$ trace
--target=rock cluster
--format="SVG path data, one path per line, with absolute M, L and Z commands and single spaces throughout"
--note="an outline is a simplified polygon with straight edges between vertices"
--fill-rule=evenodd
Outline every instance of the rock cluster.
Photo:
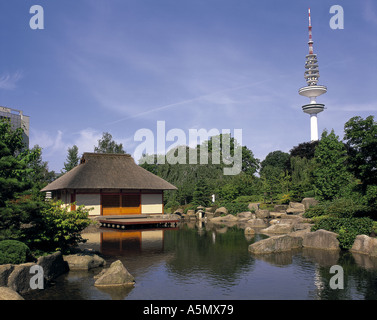
M 314 232 L 310 232 L 309 228 L 304 230 L 283 235 L 272 236 L 272 237 L 256 242 L 250 245 L 248 249 L 250 253 L 259 254 L 266 254 L 282 252 L 289 251 L 293 249 L 302 248 L 310 248 L 326 250 L 339 250 L 339 242 L 337 239 L 337 234 L 324 230 L 318 230 Z
M 33 262 L 15 265 L 11 264 L 0 265 L 0 284 L 1 290 L 0 295 L 0 299 L 10 299 L 18 296 L 10 294 L 10 290 L 18 294 L 23 294 L 32 290 L 30 283 L 35 273 L 31 272 L 31 267 L 36 265 L 42 267 L 43 273 L 43 285 L 48 283 L 52 280 L 70 270 L 67 264 L 64 260 L 61 252 L 57 252 L 48 256 L 39 257 L 36 263 Z
M 39 257 L 36 262 L 32 262 L 15 265 L 11 264 L 0 265 L 0 300 L 4 300 L 23 299 L 21 295 L 23 294 L 30 293 L 33 289 L 31 285 L 32 280 L 36 273 L 31 271 L 33 266 L 39 266 L 43 272 L 42 287 L 45 288 L 48 284 L 59 276 L 71 270 L 88 270 L 90 269 L 104 266 L 106 263 L 104 259 L 93 253 L 87 252 L 64 256 L 59 252 L 52 253 L 54 254 Z

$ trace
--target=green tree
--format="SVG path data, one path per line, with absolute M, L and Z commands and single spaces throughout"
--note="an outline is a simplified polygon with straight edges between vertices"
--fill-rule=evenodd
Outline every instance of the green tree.
M 271 165 L 268 165 L 264 167 L 263 174 L 261 175 L 262 189 L 264 196 L 265 203 L 268 198 L 272 204 L 273 200 L 277 198 L 276 197 L 277 194 L 282 192 L 282 188 L 281 179 L 283 174 L 284 176 L 284 171 L 282 171 L 279 167 L 275 167 Z
M 90 221 L 85 210 L 80 208 L 67 214 L 65 209 L 58 205 L 45 201 L 39 191 L 52 177 L 48 171 L 46 162 L 42 162 L 41 149 L 37 146 L 30 150 L 23 145 L 23 129 L 12 130 L 9 120 L 0 119 L 0 240 L 18 240 L 28 245 L 30 249 L 49 250 L 54 250 L 58 248 L 65 249 L 74 245 L 82 240 L 79 234 Z
M 0 240 L 5 239 L 18 239 L 22 233 L 21 225 L 37 219 L 38 211 L 38 200 L 34 199 L 32 192 L 33 181 L 36 177 L 33 164 L 40 156 L 40 148 L 35 148 L 31 150 L 26 149 L 23 143 L 23 129 L 12 130 L 10 121 L 3 119 L 0 122 Z M 29 198 L 27 204 L 20 200 L 26 197 Z
M 68 148 L 68 154 L 66 160 L 66 162 L 64 162 L 64 171 L 62 172 L 67 172 L 77 166 L 80 160 L 80 158 L 78 154 L 78 148 L 75 144 L 72 148 Z
M 107 132 L 104 132 L 101 139 L 98 140 L 98 145 L 94 147 L 94 152 L 97 153 L 110 153 L 125 154 L 122 143 L 117 144 L 114 140 L 113 142 L 113 138 L 111 134 Z
M 313 158 L 314 158 L 315 150 L 319 142 L 320 141 L 314 141 L 310 142 L 307 142 L 301 143 L 290 150 L 290 156 L 293 157 L 297 157 L 305 158 L 309 160 Z
M 300 201 L 304 196 L 305 192 L 312 191 L 314 182 L 313 173 L 316 166 L 316 162 L 314 158 L 310 159 L 305 157 L 295 156 L 290 158 L 291 168 L 291 188 L 290 192 L 294 201 Z
M 260 172 L 261 176 L 263 174 L 263 170 L 268 166 L 271 166 L 279 169 L 283 172 L 284 172 L 290 168 L 290 155 L 287 153 L 278 150 L 276 151 L 270 152 L 266 157 L 261 163 L 261 167 Z
M 347 159 L 347 153 L 344 145 L 335 134 L 333 129 L 329 135 L 325 129 L 322 134 L 321 139 L 315 151 L 315 160 L 317 165 L 313 173 L 314 177 L 314 186 L 317 197 L 321 200 L 332 200 L 341 196 L 342 196 L 346 186 L 348 186 L 352 178 L 351 174 L 347 171 L 346 165 Z
M 361 180 L 363 188 L 363 192 L 366 193 L 368 185 L 377 185 L 377 124 L 374 120 L 374 116 L 370 116 L 365 119 L 358 116 L 350 119 L 345 125 L 345 134 L 344 139 L 348 148 L 349 158 L 348 162 L 350 171 L 355 175 L 355 177 Z
M 193 198 L 192 200 L 195 205 L 201 205 L 205 207 L 210 205 L 211 203 L 211 193 L 207 184 L 205 180 L 201 180 L 196 184 L 195 189 L 193 194 Z
M 224 142 L 229 140 L 229 146 L 230 156 L 235 155 L 235 148 L 241 148 L 242 158 L 242 164 L 241 171 L 248 174 L 252 175 L 256 173 L 259 168 L 260 164 L 259 160 L 255 158 L 253 152 L 245 146 L 241 146 L 234 137 L 229 134 L 219 134 L 221 135 L 211 137 L 208 141 L 203 142 L 201 146 L 208 148 L 209 158 L 209 163 L 211 163 L 213 153 L 216 152 L 220 155 L 220 163 L 222 166 L 226 166 L 224 163 L 227 159 Z M 216 150 L 215 148 L 219 147 L 219 150 Z M 215 141 L 219 141 L 216 145 Z

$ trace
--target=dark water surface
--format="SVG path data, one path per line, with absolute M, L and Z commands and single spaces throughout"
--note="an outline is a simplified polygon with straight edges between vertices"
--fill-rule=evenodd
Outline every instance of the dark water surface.
M 44 290 L 34 291 L 24 299 L 51 300 L 106 300 L 110 299 L 143 300 L 173 300 L 177 299 L 186 300 L 250 300 L 261 299 L 265 300 L 286 299 L 320 300 L 377 299 L 377 260 L 364 255 L 358 255 L 347 252 L 331 253 L 321 250 L 302 249 L 287 253 L 258 256 L 248 253 L 248 246 L 252 243 L 268 236 L 259 233 L 252 237 L 245 236 L 243 229 L 236 227 L 216 227 L 212 225 L 200 225 L 194 223 L 181 225 L 177 230 L 120 231 L 106 230 L 85 235 L 89 240 L 85 246 L 96 249 L 104 255 L 108 265 L 119 258 L 135 278 L 135 285 L 130 287 L 112 288 L 95 288 L 93 276 L 100 272 L 102 268 L 86 271 L 72 271 L 60 277 L 49 287 Z M 344 271 L 344 289 L 331 289 L 329 283 L 334 274 L 329 273 L 332 265 L 341 265 Z

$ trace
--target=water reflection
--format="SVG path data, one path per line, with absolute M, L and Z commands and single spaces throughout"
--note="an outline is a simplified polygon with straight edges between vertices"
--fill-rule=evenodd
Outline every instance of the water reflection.
M 97 233 L 83 235 L 90 240 L 82 246 L 98 250 L 106 258 L 108 265 L 113 261 L 120 259 L 136 280 L 135 286 L 126 288 L 94 288 L 94 277 L 101 269 L 82 272 L 70 272 L 58 279 L 53 287 L 29 296 L 29 299 L 147 299 L 280 299 L 377 299 L 377 260 L 364 255 L 338 251 L 332 252 L 305 248 L 283 253 L 266 255 L 251 255 L 247 249 L 250 244 L 268 237 L 257 232 L 253 235 L 245 235 L 241 225 L 218 225 L 190 222 L 181 225 L 178 231 L 169 229 L 120 231 L 104 229 Z M 336 264 L 343 267 L 345 288 L 341 290 L 334 290 L 329 287 L 330 278 L 334 275 L 329 272 L 331 266 Z
M 164 248 L 164 230 L 141 231 L 104 232 L 100 233 L 100 251 L 102 254 L 111 256 L 118 255 L 132 255 L 138 253 L 151 251 L 158 252 L 162 252 Z

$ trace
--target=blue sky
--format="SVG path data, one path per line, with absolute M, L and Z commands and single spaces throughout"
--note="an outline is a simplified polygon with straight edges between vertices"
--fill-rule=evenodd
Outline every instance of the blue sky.
M 373 0 L 292 0 L 288 1 L 270 0 L 259 1 L 249 0 L 52 0 L 3 0 L 0 4 L 1 15 L 0 26 L 1 47 L 0 56 L 0 105 L 21 110 L 30 117 L 30 146 L 37 144 L 43 148 L 43 160 L 48 161 L 50 170 L 60 171 L 67 156 L 67 148 L 76 144 L 81 152 L 92 152 L 103 132 L 110 132 L 116 142 L 122 142 L 126 151 L 132 154 L 140 142 L 134 141 L 135 131 L 145 128 L 156 132 L 157 121 L 165 121 L 166 130 L 177 128 L 187 133 L 189 129 L 242 129 L 242 141 L 261 161 L 270 151 L 281 150 L 287 152 L 296 145 L 310 140 L 310 118 L 302 112 L 301 106 L 308 103 L 308 99 L 298 94 L 298 89 L 306 85 L 304 78 L 305 57 L 308 52 L 307 9 L 311 8 L 313 29 L 314 51 L 319 56 L 320 84 L 328 86 L 328 93 L 318 98 L 318 103 L 324 103 L 327 109 L 318 116 L 319 132 L 333 129 L 342 138 L 344 123 L 354 116 L 377 115 L 377 3 Z M 44 30 L 32 30 L 28 24 L 33 15 L 29 13 L 30 7 L 37 4 L 44 8 Z M 329 23 L 332 16 L 329 11 L 332 5 L 341 5 L 344 10 L 344 30 L 331 30 Z

